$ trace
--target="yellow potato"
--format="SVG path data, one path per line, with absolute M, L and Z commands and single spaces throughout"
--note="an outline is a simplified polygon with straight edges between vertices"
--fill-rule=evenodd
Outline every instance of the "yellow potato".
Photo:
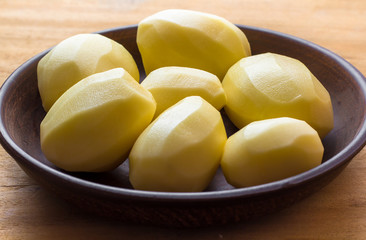
M 155 112 L 156 104 L 150 92 L 145 89 L 127 72 L 121 68 L 114 69 L 92 75 L 80 81 L 65 92 L 54 104 L 41 123 L 40 132 L 41 149 L 48 160 L 60 168 L 71 171 L 100 172 L 110 170 L 116 167 L 126 159 L 133 144 L 139 135 L 151 121 Z
M 82 79 L 92 74 L 120 67 L 125 69 L 136 81 L 139 81 L 139 72 L 136 64 L 131 54 L 120 44 L 108 38 L 98 34 L 78 34 L 62 41 L 43 57 L 38 64 L 37 70 L 38 86 L 44 109 L 48 111 L 55 101 L 70 87 Z
M 253 122 L 240 130 L 228 138 L 221 161 L 221 166 L 225 177 L 230 184 L 236 187 L 247 187 L 271 182 L 293 176 L 311 169 L 321 164 L 324 149 L 321 141 L 316 131 L 312 128 L 305 121 L 284 117 Z
M 165 110 L 186 97 L 195 95 L 203 98 L 217 109 L 219 110 L 226 104 L 226 96 L 219 79 L 215 75 L 205 71 L 197 69 L 184 67 L 164 67 L 153 71 L 145 78 L 141 85 L 151 92 L 157 103 L 157 108 L 155 114 L 156 117 Z
M 233 24 L 223 18 L 210 14 L 190 10 L 172 9 L 159 12 L 144 19 L 138 24 L 137 38 L 137 42 L 142 58 L 144 67 L 147 74 L 156 69 L 167 66 L 179 66 L 197 68 L 215 74 L 221 81 L 229 67 L 242 58 L 251 55 L 250 46 L 246 37 L 242 31 Z
M 159 191 L 182 192 L 200 191 L 204 190 L 212 179 L 218 167 L 224 146 L 227 138 L 225 128 L 219 111 L 202 98 L 198 96 L 191 96 L 180 101 L 165 111 L 146 128 L 136 141 L 129 156 L 130 172 L 130 181 L 135 189 Z
M 232 66 L 227 73 L 222 83 L 227 96 L 227 103 L 225 110 L 232 122 L 239 128 L 241 128 L 251 122 L 254 121 L 278 117 L 291 117 L 303 120 L 312 126 L 319 134 L 323 138 L 333 127 L 333 112 L 332 105 L 329 93 L 312 73 L 308 70 L 306 66 L 299 61 L 295 59 L 281 55 L 270 53 L 266 53 L 244 58 Z

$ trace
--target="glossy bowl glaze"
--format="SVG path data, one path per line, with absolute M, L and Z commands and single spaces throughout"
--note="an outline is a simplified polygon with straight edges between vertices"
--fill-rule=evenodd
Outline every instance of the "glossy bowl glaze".
M 87 211 L 124 221 L 157 225 L 187 227 L 229 223 L 246 220 L 261 216 L 283 208 L 302 199 L 315 191 L 320 189 L 334 179 L 363 147 L 366 140 L 365 114 L 366 90 L 365 79 L 359 71 L 341 57 L 315 44 L 295 37 L 265 29 L 238 25 L 245 33 L 251 45 L 253 54 L 272 52 L 286 55 L 301 60 L 327 88 L 331 96 L 334 108 L 335 126 L 323 141 L 325 152 L 323 162 L 320 166 L 301 174 L 283 180 L 248 188 L 235 189 L 226 182 L 220 170 L 206 191 L 197 193 L 176 193 L 133 190 L 128 180 L 128 160 L 115 170 L 107 173 L 68 173 L 57 168 L 48 161 L 41 152 L 39 137 L 39 125 L 45 115 L 37 88 L 36 66 L 39 60 L 46 54 L 48 50 L 34 57 L 19 67 L 4 83 L 0 92 L 0 105 L 1 109 L 0 124 L 0 140 L 2 145 L 28 175 L 38 181 L 38 183 L 61 197 Z M 136 42 L 137 26 L 128 26 L 98 32 L 121 43 L 132 53 L 140 68 L 142 80 L 145 76 Z M 229 135 L 237 130 L 229 122 L 223 113 Z

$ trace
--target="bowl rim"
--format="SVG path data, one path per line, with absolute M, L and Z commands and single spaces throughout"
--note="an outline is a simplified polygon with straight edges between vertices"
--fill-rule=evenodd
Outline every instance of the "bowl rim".
M 86 189 L 90 192 L 111 194 L 115 197 L 127 198 L 136 200 L 153 202 L 184 202 L 217 201 L 231 199 L 250 197 L 290 188 L 300 185 L 324 174 L 328 171 L 346 163 L 354 157 L 366 144 L 366 126 L 365 117 L 355 136 L 347 146 L 328 160 L 320 165 L 306 172 L 284 179 L 264 184 L 251 187 L 212 191 L 200 192 L 163 192 L 138 190 L 112 186 L 93 182 L 76 177 L 52 168 L 32 157 L 19 147 L 15 143 L 7 132 L 3 122 L 3 110 L 0 113 L 0 142 L 4 148 L 15 160 L 25 164 L 31 165 L 41 171 L 50 174 L 66 183 L 79 186 Z M 285 33 L 258 27 L 236 24 L 240 28 L 244 31 L 248 30 L 260 32 L 282 38 L 288 39 L 301 45 L 305 45 L 329 57 L 349 73 L 357 84 L 363 94 L 363 100 L 366 106 L 366 79 L 360 71 L 343 58 L 331 51 L 314 43 Z M 36 59 L 42 56 L 51 49 L 51 48 L 34 56 L 18 67 L 4 82 L 0 90 L 0 108 L 3 109 L 4 99 L 8 89 L 14 84 L 16 84 L 15 80 L 20 73 L 32 63 Z M 95 32 L 103 35 L 109 33 L 129 29 L 137 28 L 137 25 L 129 25 L 119 27 L 111 28 Z

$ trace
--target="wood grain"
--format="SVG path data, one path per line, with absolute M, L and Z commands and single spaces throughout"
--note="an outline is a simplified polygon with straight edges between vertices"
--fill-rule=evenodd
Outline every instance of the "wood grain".
M 123 25 L 135 24 L 145 17 L 159 10 L 170 8 L 183 8 L 203 11 L 220 15 L 235 23 L 262 27 L 283 32 L 312 41 L 335 52 L 350 62 L 362 72 L 366 74 L 366 59 L 363 55 L 366 51 L 366 2 L 362 0 L 347 1 L 343 0 L 326 0 L 292 1 L 288 0 L 266 1 L 247 0 L 213 1 L 205 0 L 201 1 L 125 0 L 54 1 L 40 0 L 27 1 L 17 0 L 0 0 L 0 81 L 2 82 L 21 64 L 34 55 L 56 44 L 67 37 L 81 32 L 91 32 Z M 183 239 L 187 238 L 200 239 L 364 239 L 366 235 L 366 177 L 366 150 L 361 151 L 339 177 L 321 191 L 298 203 L 280 212 L 249 222 L 226 226 L 185 230 L 181 229 L 170 229 L 124 224 L 85 214 L 78 209 L 65 203 L 44 190 L 25 174 L 4 150 L 0 148 L 0 239 L 122 239 Z

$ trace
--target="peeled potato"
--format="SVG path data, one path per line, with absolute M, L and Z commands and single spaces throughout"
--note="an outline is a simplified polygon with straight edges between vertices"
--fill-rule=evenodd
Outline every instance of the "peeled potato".
M 48 111 L 56 100 L 70 87 L 82 79 L 92 74 L 120 67 L 125 69 L 136 81 L 139 81 L 139 72 L 136 64 L 131 54 L 120 44 L 108 38 L 98 34 L 78 34 L 62 41 L 43 57 L 38 64 L 37 70 L 38 86 L 44 109 Z
M 305 121 L 284 117 L 257 121 L 251 123 L 228 138 L 221 162 L 221 166 L 225 177 L 230 184 L 236 187 L 247 187 L 271 182 L 293 176 L 311 169 L 321 164 L 324 149 L 321 141 L 316 131 L 312 128 Z
M 229 68 L 236 62 L 242 58 L 251 55 L 250 46 L 246 37 L 242 31 L 233 24 L 225 19 L 214 15 L 190 10 L 169 9 L 154 14 L 142 20 L 138 25 L 137 38 L 137 42 L 142 58 L 144 67 L 147 74 L 156 69 L 167 66 L 179 66 L 196 68 L 204 70 L 214 74 L 221 80 Z
M 127 72 L 121 68 L 117 68 L 90 76 L 80 81 L 65 92 L 55 103 L 47 113 L 40 126 L 40 134 L 41 148 L 47 159 L 58 167 L 68 171 L 99 172 L 111 170 L 123 162 L 127 157 L 134 142 L 142 131 L 148 126 L 154 115 L 156 104 L 150 92 L 145 89 Z
M 226 96 L 219 79 L 215 75 L 205 71 L 197 69 L 184 67 L 164 67 L 153 71 L 145 78 L 141 85 L 151 92 L 157 103 L 157 109 L 156 107 L 155 117 L 174 104 L 186 97 L 195 95 L 203 98 L 217 109 L 219 110 L 226 104 Z
M 200 191 L 204 190 L 212 179 L 218 167 L 224 146 L 227 138 L 225 128 L 219 111 L 202 98 L 198 96 L 191 96 L 180 101 L 165 111 L 146 128 L 136 141 L 129 156 L 130 172 L 129 178 L 131 183 L 135 189 L 158 191 L 183 192 Z
M 298 60 L 278 54 L 266 53 L 244 58 L 232 66 L 227 73 L 222 83 L 227 96 L 227 103 L 224 109 L 232 121 L 239 129 L 253 121 L 279 117 L 291 117 L 303 120 L 312 126 L 319 134 L 323 138 L 333 127 L 333 112 L 332 105 L 329 93 L 313 74 L 309 71 L 307 67 Z

